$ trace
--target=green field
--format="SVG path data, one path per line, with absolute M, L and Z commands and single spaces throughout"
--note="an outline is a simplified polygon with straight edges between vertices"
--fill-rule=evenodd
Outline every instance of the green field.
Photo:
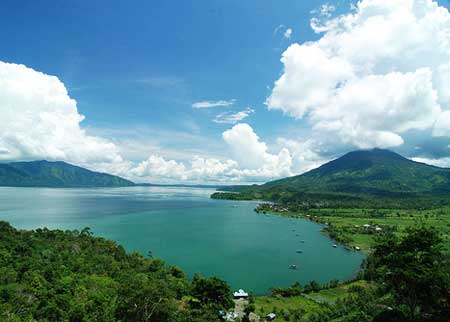
M 300 321 L 307 321 L 315 315 L 316 315 L 330 310 L 328 304 L 332 305 L 339 299 L 343 299 L 352 293 L 352 287 L 358 287 L 367 288 L 371 286 L 365 281 L 362 280 L 340 285 L 334 288 L 326 289 L 311 293 L 298 296 L 289 297 L 273 296 L 263 296 L 255 298 L 255 313 L 260 317 L 264 317 L 269 313 L 275 313 L 277 316 L 277 321 L 288 322 L 288 314 L 289 312 L 292 320 L 292 314 L 297 314 L 302 320 Z
M 369 252 L 374 241 L 376 235 L 385 231 L 391 230 L 401 235 L 407 227 L 422 224 L 429 225 L 438 228 L 441 233 L 444 240 L 444 246 L 450 253 L 450 207 L 444 207 L 435 209 L 421 210 L 378 209 L 353 209 L 339 208 L 341 209 L 330 208 L 310 209 L 306 211 L 296 212 L 273 212 L 274 214 L 291 217 L 309 219 L 324 225 L 324 231 L 329 233 L 334 238 L 333 231 L 337 236 L 336 240 L 351 247 L 359 246 L 363 252 Z M 376 226 L 382 227 L 382 232 L 377 232 L 372 229 Z M 370 224 L 372 228 L 367 229 L 362 226 Z
M 326 289 L 316 292 L 305 295 L 305 297 L 314 301 L 318 303 L 325 303 L 334 304 L 338 299 L 342 299 L 349 295 L 349 292 L 354 286 L 366 288 L 370 286 L 368 282 L 363 280 L 353 282 L 344 284 L 334 288 Z
M 258 316 L 263 317 L 270 313 L 275 313 L 277 317 L 276 321 L 284 322 L 288 321 L 284 317 L 296 310 L 301 317 L 307 317 L 311 315 L 319 312 L 325 309 L 322 305 L 314 301 L 303 296 L 288 297 L 272 296 L 263 296 L 261 297 L 255 297 L 255 312 Z

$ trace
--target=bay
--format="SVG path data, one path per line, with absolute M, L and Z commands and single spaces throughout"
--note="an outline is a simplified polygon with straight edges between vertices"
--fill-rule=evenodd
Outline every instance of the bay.
M 151 251 L 155 257 L 161 258 L 169 264 L 180 266 L 191 278 L 196 271 L 205 276 L 217 276 L 227 281 L 234 289 L 243 288 L 256 294 L 266 294 L 271 286 L 288 286 L 297 281 L 303 284 L 313 280 L 324 283 L 336 278 L 342 280 L 349 279 L 355 275 L 364 257 L 361 253 L 346 250 L 340 246 L 333 248 L 333 241 L 320 231 L 322 226 L 306 220 L 257 214 L 253 211 L 257 202 L 213 200 L 208 197 L 214 190 L 199 188 L 156 187 L 142 187 L 82 189 L 14 188 L 0 187 L 0 220 L 4 220 L 21 229 L 35 229 L 41 227 L 56 229 L 81 229 L 89 226 L 95 235 L 115 240 L 129 251 L 138 251 L 145 255 Z M 297 265 L 297 270 L 288 269 L 291 264 Z

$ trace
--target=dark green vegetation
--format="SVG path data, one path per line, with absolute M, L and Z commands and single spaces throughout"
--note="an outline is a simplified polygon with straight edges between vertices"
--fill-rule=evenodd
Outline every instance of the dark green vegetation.
M 67 231 L 40 229 L 33 231 L 23 231 L 14 229 L 7 222 L 0 222 L 0 321 L 10 322 L 49 321 L 83 321 L 102 322 L 125 321 L 130 322 L 199 321 L 210 322 L 219 321 L 218 311 L 231 308 L 232 304 L 230 287 L 224 282 L 215 278 L 202 278 L 198 275 L 190 282 L 181 270 L 177 267 L 167 266 L 159 259 L 145 258 L 137 253 L 127 254 L 122 247 L 112 241 L 92 237 L 88 228 L 78 231 Z
M 35 187 L 109 187 L 132 186 L 135 184 L 128 180 L 108 174 L 91 171 L 86 169 L 63 162 L 35 161 L 30 162 L 17 162 L 5 164 L 0 164 L 0 186 Z
M 261 185 L 230 187 L 221 189 L 228 192 L 213 194 L 212 198 L 223 199 L 246 200 L 251 199 L 268 200 L 288 204 L 301 204 L 307 207 L 354 207 L 361 208 L 365 206 L 373 208 L 415 208 L 447 205 L 450 200 L 450 169 L 439 168 L 409 160 L 389 150 L 374 149 L 368 150 L 351 152 L 318 168 L 301 175 L 274 181 Z
M 209 322 L 220 321 L 219 311 L 232 309 L 231 291 L 226 283 L 216 278 L 203 278 L 197 275 L 190 282 L 179 268 L 165 265 L 161 260 L 145 257 L 136 253 L 127 254 L 122 247 L 111 241 L 93 237 L 87 228 L 80 231 L 67 231 L 40 229 L 33 231 L 18 231 L 5 222 L 0 222 L 0 321 L 12 322 L 39 321 L 130 321 L 143 322 L 188 321 Z M 277 321 L 395 322 L 409 321 L 426 322 L 445 322 L 450 314 L 450 258 L 442 248 L 442 239 L 437 230 L 424 226 L 408 228 L 402 238 L 389 232 L 376 236 L 376 245 L 357 281 L 343 284 L 333 281 L 324 286 L 313 282 L 303 286 L 297 283 L 287 288 L 274 288 L 271 296 L 251 298 L 244 312 L 250 317 L 255 315 L 264 316 L 271 312 L 277 313 Z
M 297 321 L 374 322 L 404 322 L 409 321 L 432 322 L 440 322 L 449 321 L 450 311 L 450 259 L 448 255 L 442 248 L 442 239 L 437 230 L 424 226 L 416 228 L 408 228 L 404 236 L 399 237 L 391 233 L 382 234 L 377 237 L 374 252 L 370 255 L 358 281 L 332 287 L 328 285 L 324 288 L 316 283 L 311 283 L 303 288 L 297 284 L 285 289 L 276 288 L 271 296 L 256 298 L 253 307 L 255 313 L 261 317 L 271 312 L 276 313 L 278 317 L 277 321 Z

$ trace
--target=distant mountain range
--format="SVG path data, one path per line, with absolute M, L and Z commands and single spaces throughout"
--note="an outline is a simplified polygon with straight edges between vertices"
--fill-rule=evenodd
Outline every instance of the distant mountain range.
M 112 187 L 133 186 L 135 183 L 117 176 L 92 171 L 60 161 L 56 162 L 42 161 L 32 161 L 30 162 L 16 162 L 4 164 L 0 164 L 0 186 L 29 187 Z
M 214 198 L 235 199 L 261 199 L 288 202 L 300 201 L 305 199 L 326 200 L 363 200 L 377 198 L 381 199 L 424 198 L 450 198 L 450 169 L 440 168 L 413 161 L 389 150 L 377 149 L 350 152 L 339 158 L 301 175 L 270 182 L 262 185 L 227 187 L 220 190 L 231 192 L 223 194 L 217 193 L 213 195 Z

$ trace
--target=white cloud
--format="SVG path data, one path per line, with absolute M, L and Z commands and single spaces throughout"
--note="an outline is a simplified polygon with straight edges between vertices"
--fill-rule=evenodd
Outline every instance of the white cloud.
M 335 12 L 336 8 L 335 6 L 328 3 L 322 5 L 317 9 L 311 11 L 311 14 L 316 15 L 311 19 L 310 24 L 312 29 L 317 33 L 322 32 L 327 30 L 327 25 L 329 20 L 333 14 Z
M 287 28 L 285 32 L 284 31 L 284 36 L 286 39 L 290 39 L 292 35 L 293 31 L 293 29 L 291 28 Z
M 440 137 L 445 136 L 450 137 L 450 111 L 443 111 L 439 117 L 436 121 L 433 131 L 433 135 L 437 137 Z
M 334 5 L 327 3 L 321 6 L 319 10 L 319 14 L 322 16 L 328 17 L 329 19 L 336 9 Z
M 449 168 L 450 166 L 450 157 L 440 158 L 434 159 L 436 158 L 428 158 L 420 157 L 416 157 L 412 159 L 415 161 L 431 165 L 438 167 L 445 168 Z
M 100 137 L 89 135 L 80 125 L 84 118 L 77 110 L 76 101 L 70 97 L 65 86 L 57 77 L 38 72 L 23 65 L 0 62 L 0 160 L 24 160 L 39 159 L 64 160 L 83 165 L 96 165 L 100 167 L 106 164 L 113 164 L 120 165 L 124 163 L 114 143 Z
M 243 120 L 255 112 L 255 110 L 251 108 L 246 108 L 245 110 L 234 113 L 235 112 L 224 112 L 217 115 L 213 121 L 216 123 L 225 124 L 235 124 Z
M 133 176 L 144 177 L 157 178 L 158 181 L 163 180 L 167 180 L 174 179 L 183 181 L 187 179 L 186 169 L 184 165 L 173 160 L 166 160 L 162 157 L 157 155 L 151 155 L 148 159 L 140 163 L 137 167 L 133 168 L 130 172 Z
M 331 161 L 330 159 L 322 156 L 322 153 L 320 143 L 315 141 L 311 139 L 303 141 L 299 141 L 291 139 L 283 138 L 278 138 L 278 144 L 282 147 L 290 151 L 292 158 L 292 171 L 296 174 L 300 174 L 316 168 L 320 166 L 326 162 Z
M 335 6 L 329 3 L 324 3 L 326 4 L 323 4 L 318 8 L 314 10 L 311 11 L 311 14 L 318 15 L 318 16 L 323 17 L 330 18 L 334 12 L 335 12 L 336 8 Z
M 192 107 L 198 109 L 202 109 L 216 107 L 224 107 L 233 105 L 236 101 L 235 99 L 231 99 L 233 100 L 229 100 L 209 101 L 205 101 L 197 102 L 192 104 Z
M 249 171 L 244 172 L 243 175 L 258 175 L 270 177 L 288 176 L 292 174 L 291 171 L 292 160 L 289 151 L 284 147 L 277 155 L 269 153 L 267 144 L 261 140 L 249 124 L 241 123 L 223 133 L 223 138 L 230 148 L 234 156 L 241 166 Z
M 214 158 L 207 158 L 196 156 L 188 163 L 178 162 L 174 160 L 169 160 L 157 155 L 153 155 L 147 160 L 142 162 L 136 167 L 130 171 L 136 181 L 157 182 L 177 182 L 181 181 L 194 182 L 218 182 L 222 183 L 243 182 L 259 182 L 292 175 L 292 165 L 293 161 L 288 148 L 282 148 L 278 154 L 273 154 L 269 153 L 266 143 L 261 141 L 251 127 L 247 124 L 238 124 L 223 133 L 223 138 L 236 156 L 237 161 L 231 159 L 221 160 Z
M 449 58 L 450 52 L 450 15 L 447 9 L 430 0 L 361 0 L 351 13 L 335 18 L 330 18 L 335 8 L 321 8 L 319 14 L 327 18 L 318 25 L 316 20 L 311 21 L 314 30 L 323 34 L 319 40 L 290 46 L 283 54 L 281 60 L 284 65 L 284 72 L 277 81 L 267 102 L 268 108 L 280 110 L 297 119 L 306 119 L 311 125 L 315 136 L 337 138 L 344 144 L 360 148 L 379 147 L 393 147 L 403 144 L 405 132 L 431 130 L 435 136 L 450 136 L 449 110 L 450 106 L 450 88 L 448 84 L 450 72 Z

